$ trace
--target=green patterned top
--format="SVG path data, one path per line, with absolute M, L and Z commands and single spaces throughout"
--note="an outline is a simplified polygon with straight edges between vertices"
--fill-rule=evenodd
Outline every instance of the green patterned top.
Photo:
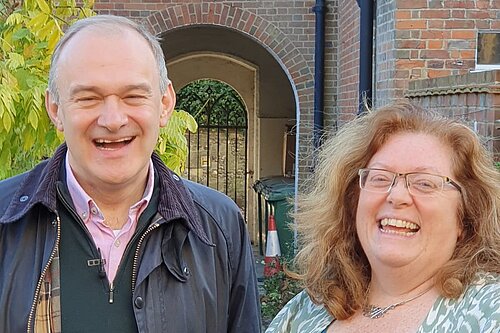
M 450 332 L 471 333 L 500 333 L 500 275 L 481 273 L 465 291 L 461 297 L 455 300 L 438 297 L 435 303 L 416 333 L 446 333 Z M 326 329 L 334 319 L 323 306 L 314 304 L 304 290 L 291 300 L 278 314 L 267 329 L 265 333 L 319 333 L 326 332 Z

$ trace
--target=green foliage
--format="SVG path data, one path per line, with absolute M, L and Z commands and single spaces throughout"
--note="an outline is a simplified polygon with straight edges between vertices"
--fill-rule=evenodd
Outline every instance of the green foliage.
M 61 0 L 57 2 L 41 0 L 9 1 L 3 0 L 0 5 L 0 46 L 2 50 L 0 54 L 0 153 L 0 179 L 10 176 L 30 168 L 43 158 L 50 155 L 54 149 L 62 141 L 62 136 L 57 135 L 45 111 L 44 104 L 44 96 L 47 85 L 50 57 L 57 42 L 63 33 L 62 28 L 77 19 L 93 15 L 91 8 L 94 0 L 79 1 L 78 7 L 75 1 L 69 0 Z
M 247 121 L 246 108 L 241 98 L 235 90 L 230 86 L 220 81 L 207 79 L 204 79 L 192 82 L 181 89 L 177 94 L 178 108 L 188 111 L 193 116 L 200 125 L 242 126 L 245 126 Z
M 261 307 L 262 317 L 264 324 L 270 323 L 270 322 L 283 307 L 286 303 L 302 290 L 302 288 L 299 282 L 287 276 L 285 272 L 281 271 L 272 276 L 265 278 L 263 288 L 264 286 L 264 292 L 261 298 Z
M 63 140 L 63 135 L 52 126 L 44 107 L 44 97 L 47 84 L 51 56 L 58 41 L 63 34 L 63 28 L 82 18 L 94 15 L 92 8 L 94 0 L 57 0 L 31 0 L 17 1 L 1 0 L 0 5 L 0 46 L 2 50 L 0 54 L 0 166 L 0 179 L 6 178 L 32 168 L 42 159 L 51 155 L 54 150 Z M 157 149 L 168 166 L 180 174 L 187 156 L 187 144 L 184 136 L 185 130 L 196 131 L 197 126 L 194 118 L 184 111 L 174 113 L 167 127 L 162 130 Z
M 496 169 L 497 168 L 500 172 L 500 162 L 495 162 Z
M 185 163 L 188 154 L 187 141 L 185 134 L 187 129 L 194 134 L 197 130 L 197 124 L 194 118 L 188 112 L 181 110 L 174 110 L 171 118 L 167 125 L 161 129 L 157 147 L 157 151 L 162 159 L 169 167 L 172 170 L 178 174 L 181 174 L 185 167 Z

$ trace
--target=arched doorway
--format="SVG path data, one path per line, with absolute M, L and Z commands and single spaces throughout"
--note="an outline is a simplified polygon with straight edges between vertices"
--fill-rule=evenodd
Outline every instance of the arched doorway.
M 247 110 L 241 97 L 231 86 L 218 80 L 204 79 L 191 82 L 177 92 L 177 108 L 189 112 L 196 120 L 198 124 L 198 130 L 196 134 L 187 133 L 188 144 L 188 158 L 184 176 L 191 180 L 208 186 L 224 193 L 234 200 L 241 209 L 246 218 L 247 206 L 247 152 L 248 140 L 247 136 L 248 126 Z

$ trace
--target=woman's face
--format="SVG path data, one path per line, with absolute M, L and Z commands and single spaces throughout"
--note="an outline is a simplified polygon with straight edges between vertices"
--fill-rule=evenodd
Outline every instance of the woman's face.
M 356 228 L 359 239 L 375 274 L 377 269 L 398 268 L 405 268 L 431 277 L 453 254 L 457 240 L 461 232 L 457 215 L 461 199 L 461 193 L 451 185 L 445 185 L 443 190 L 432 196 L 417 196 L 410 194 L 405 185 L 404 177 L 397 177 L 396 183 L 388 193 L 376 193 L 361 189 L 356 214 Z M 367 168 L 378 168 L 398 173 L 423 172 L 454 178 L 451 159 L 452 151 L 435 137 L 428 134 L 400 133 L 392 136 L 369 161 Z

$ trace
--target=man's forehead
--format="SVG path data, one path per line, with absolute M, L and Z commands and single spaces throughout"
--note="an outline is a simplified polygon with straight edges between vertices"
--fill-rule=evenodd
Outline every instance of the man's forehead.
M 130 45 L 130 47 L 135 47 L 130 44 L 141 43 L 147 44 L 146 39 L 136 31 L 128 27 L 123 26 L 105 25 L 100 25 L 96 26 L 88 26 L 79 31 L 68 40 L 61 51 L 61 56 L 69 49 L 70 49 L 81 44 L 104 42 L 108 39 L 115 40 L 120 39 L 127 40 L 126 45 Z

